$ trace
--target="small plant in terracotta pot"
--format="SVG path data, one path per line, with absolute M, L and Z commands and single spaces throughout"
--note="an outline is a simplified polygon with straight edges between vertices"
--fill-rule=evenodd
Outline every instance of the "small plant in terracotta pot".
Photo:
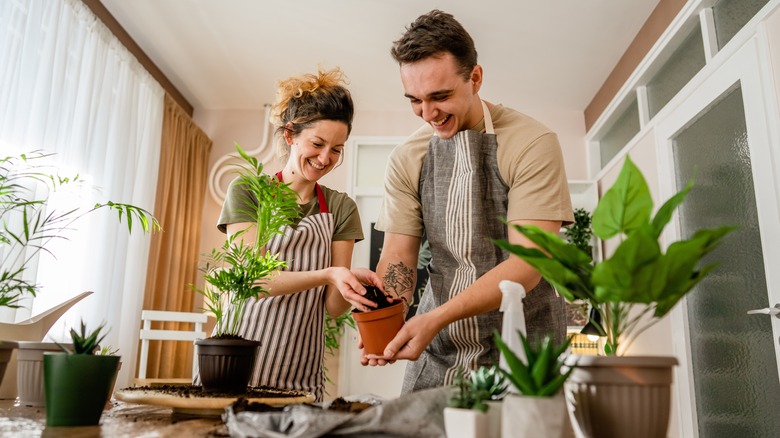
M 273 236 L 280 233 L 298 216 L 297 195 L 289 186 L 264 173 L 262 164 L 255 158 L 248 155 L 236 144 L 236 149 L 244 162 L 239 168 L 237 184 L 242 184 L 250 198 L 245 203 L 253 208 L 246 212 L 252 219 L 252 227 L 255 232 L 255 239 L 247 242 L 244 238 L 247 229 L 230 235 L 219 249 L 213 249 L 204 268 L 205 289 L 195 289 L 205 297 L 205 305 L 216 317 L 215 333 L 212 337 L 195 341 L 198 351 L 200 377 L 204 390 L 208 392 L 221 392 L 242 393 L 246 391 L 256 359 L 258 342 L 245 339 L 238 335 L 248 301 L 269 293 L 262 286 L 262 280 L 286 265 L 284 261 L 277 259 L 277 254 L 266 251 L 266 246 Z
M 365 312 L 357 309 L 352 309 L 352 316 L 357 325 L 366 354 L 382 355 L 386 346 L 395 336 L 404 324 L 404 305 L 402 300 L 398 299 L 392 300 L 376 287 L 366 285 L 366 292 L 364 296 L 377 304 L 376 308 Z

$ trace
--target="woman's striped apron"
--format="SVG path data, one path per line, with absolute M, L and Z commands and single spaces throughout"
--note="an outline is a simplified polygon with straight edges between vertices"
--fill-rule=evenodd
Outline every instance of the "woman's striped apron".
M 422 168 L 419 187 L 426 235 L 430 243 L 432 258 L 429 268 L 430 279 L 421 298 L 418 313 L 425 313 L 447 302 L 485 273 L 506 259 L 508 255 L 492 243 L 491 239 L 507 239 L 507 226 L 498 219 L 506 217 L 508 188 L 499 174 L 496 152 L 497 144 L 489 109 L 482 102 L 486 133 L 471 130 L 461 131 L 448 140 L 432 136 Z M 459 368 L 465 370 L 498 364 L 499 355 L 492 338 L 493 329 L 501 333 L 502 315 L 496 310 L 484 314 L 454 322 L 440 331 L 417 361 L 409 362 L 406 369 L 402 393 L 406 393 L 426 388 L 451 384 Z M 565 335 L 563 300 L 546 281 L 542 280 L 523 300 L 528 334 L 531 339 L 551 332 L 559 342 Z
M 322 401 L 324 376 L 323 372 L 325 291 L 326 285 L 283 296 L 261 297 L 248 303 L 244 319 L 237 335 L 261 342 L 253 376 L 250 381 L 251 386 L 265 385 L 279 388 L 296 389 L 314 393 L 317 401 Z M 331 263 L 331 246 L 334 229 L 333 216 L 328 210 L 323 191 L 317 183 L 315 187 L 321 212 L 304 218 L 296 227 L 286 226 L 283 235 L 275 235 L 268 245 L 268 250 L 279 255 L 279 259 L 287 262 L 286 271 L 307 271 L 328 268 Z M 282 180 L 280 171 L 276 178 Z

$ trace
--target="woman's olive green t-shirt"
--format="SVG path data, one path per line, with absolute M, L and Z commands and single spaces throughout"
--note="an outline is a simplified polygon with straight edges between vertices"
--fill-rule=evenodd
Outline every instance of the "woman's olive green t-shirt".
M 357 242 L 364 239 L 359 213 L 355 202 L 346 194 L 321 185 L 329 213 L 333 214 L 334 228 L 333 241 L 353 240 Z M 218 222 L 217 227 L 221 232 L 226 233 L 228 224 L 247 222 L 252 222 L 251 218 L 241 211 L 246 209 L 246 202 L 256 202 L 253 197 L 249 196 L 245 188 L 234 180 L 229 187 Z M 301 214 L 295 222 L 295 226 L 305 217 L 320 213 L 320 206 L 316 194 L 309 203 L 297 205 Z

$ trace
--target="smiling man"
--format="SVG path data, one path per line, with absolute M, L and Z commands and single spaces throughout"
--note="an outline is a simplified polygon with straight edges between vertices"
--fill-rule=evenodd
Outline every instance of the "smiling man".
M 506 239 L 516 244 L 533 245 L 499 219 L 504 217 L 511 223 L 535 225 L 553 232 L 574 220 L 560 146 L 555 134 L 534 119 L 509 108 L 484 101 L 478 96 L 484 75 L 471 37 L 452 15 L 434 10 L 417 18 L 390 50 L 400 67 L 401 81 L 414 113 L 426 123 L 393 151 L 386 175 L 384 200 L 376 228 L 386 232 L 378 270 L 385 291 L 403 298 L 408 304 L 412 296 L 421 237 L 425 231 L 431 247 L 430 279 L 415 316 L 410 319 L 381 356 L 363 356 L 363 365 L 384 365 L 399 359 L 411 360 L 406 369 L 403 392 L 450 384 L 458 370 L 497 364 L 500 356 L 492 341 L 493 330 L 501 330 L 499 281 L 507 279 L 519 282 L 530 292 L 524 302 L 529 338 L 539 338 L 550 332 L 560 342 L 565 336 L 564 301 L 535 270 L 516 257 L 509 258 L 490 239 Z

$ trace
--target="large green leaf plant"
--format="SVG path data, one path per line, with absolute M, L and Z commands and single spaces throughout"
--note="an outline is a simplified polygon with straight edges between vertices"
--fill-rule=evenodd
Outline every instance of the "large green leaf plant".
M 605 355 L 622 355 L 633 340 L 642 332 L 666 314 L 700 281 L 715 267 L 715 263 L 699 266 L 703 257 L 718 246 L 724 237 L 737 228 L 729 226 L 698 230 L 690 238 L 670 243 L 664 252 L 660 241 L 662 232 L 671 219 L 675 210 L 684 200 L 694 184 L 693 179 L 679 192 L 666 201 L 653 216 L 653 200 L 646 182 L 641 172 L 627 155 L 617 180 L 600 200 L 592 215 L 593 233 L 602 240 L 618 239 L 619 243 L 611 257 L 594 264 L 591 256 L 555 235 L 533 226 L 512 226 L 537 245 L 540 249 L 511 244 L 505 240 L 494 241 L 498 246 L 519 257 L 534 267 L 569 301 L 580 299 L 588 302 L 600 313 L 602 323 L 598 327 L 606 334 Z
M 266 246 L 274 235 L 284 232 L 285 226 L 293 224 L 299 213 L 297 205 L 298 194 L 287 184 L 281 183 L 272 176 L 263 173 L 263 165 L 254 157 L 248 155 L 237 143 L 236 148 L 243 162 L 238 165 L 238 176 L 234 184 L 240 185 L 247 197 L 241 203 L 245 206 L 238 212 L 250 218 L 250 228 L 231 234 L 220 248 L 214 248 L 208 256 L 205 266 L 201 268 L 206 284 L 204 289 L 194 289 L 205 297 L 205 306 L 216 318 L 214 338 L 237 337 L 248 301 L 268 292 L 263 286 L 263 280 L 287 264 L 282 260 L 278 260 L 278 254 L 266 250 Z M 254 229 L 255 235 L 253 240 L 246 241 L 245 236 L 250 229 Z
M 62 176 L 50 161 L 52 154 L 32 152 L 13 156 L 0 157 L 0 307 L 18 308 L 21 300 L 27 296 L 35 296 L 40 287 L 28 275 L 41 251 L 52 255 L 48 244 L 55 239 L 67 239 L 67 234 L 73 231 L 78 219 L 97 210 L 106 209 L 114 211 L 118 216 L 119 221 L 125 221 L 128 231 L 132 232 L 135 223 L 145 232 L 160 229 L 160 225 L 150 212 L 134 205 L 113 202 L 97 203 L 90 208 L 79 208 L 55 209 L 49 203 L 51 192 L 78 185 L 83 182 L 78 175 Z

